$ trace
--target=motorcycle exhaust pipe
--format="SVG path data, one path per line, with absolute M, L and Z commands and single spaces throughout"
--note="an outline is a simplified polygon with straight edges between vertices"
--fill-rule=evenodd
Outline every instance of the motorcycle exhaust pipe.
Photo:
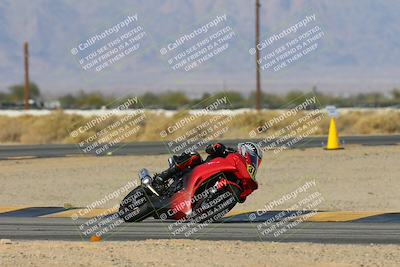
M 159 195 L 155 189 L 151 186 L 153 179 L 150 174 L 148 170 L 145 168 L 143 168 L 139 173 L 139 177 L 141 181 L 141 184 L 146 187 L 153 193 L 159 197 Z

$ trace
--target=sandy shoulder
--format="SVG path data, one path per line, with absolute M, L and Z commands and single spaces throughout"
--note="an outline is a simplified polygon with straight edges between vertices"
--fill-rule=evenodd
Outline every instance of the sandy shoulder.
M 298 266 L 302 267 L 315 266 L 398 266 L 400 250 L 400 246 L 388 245 L 327 245 L 304 243 L 273 243 L 230 241 L 162 240 L 145 240 L 147 241 L 111 242 L 105 242 L 91 243 L 87 242 L 39 241 L 15 241 L 11 244 L 0 244 L 0 260 L 1 266 L 110 266 L 280 266 Z

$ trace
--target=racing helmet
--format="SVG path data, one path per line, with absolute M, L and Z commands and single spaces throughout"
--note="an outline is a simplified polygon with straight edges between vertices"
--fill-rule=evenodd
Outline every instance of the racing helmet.
M 246 142 L 242 143 L 239 143 L 237 149 L 238 153 L 245 159 L 249 173 L 253 178 L 254 179 L 255 179 L 255 175 L 262 161 L 262 156 L 263 156 L 261 148 L 256 144 L 251 142 Z

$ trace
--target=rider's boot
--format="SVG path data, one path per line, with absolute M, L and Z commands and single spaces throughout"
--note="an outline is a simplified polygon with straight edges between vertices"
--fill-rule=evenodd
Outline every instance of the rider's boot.
M 165 182 L 166 181 L 170 178 L 177 174 L 179 172 L 189 168 L 192 168 L 202 163 L 202 160 L 200 154 L 196 152 L 192 152 L 190 153 L 191 154 L 183 153 L 179 156 L 174 156 L 170 158 L 169 157 L 168 163 L 169 161 L 169 168 L 159 174 L 156 174 L 154 180 L 156 185 L 163 186 Z
M 179 170 L 176 165 L 170 165 L 170 167 L 166 170 L 158 174 L 156 174 L 154 179 L 156 183 L 161 185 L 170 178 L 178 172 Z

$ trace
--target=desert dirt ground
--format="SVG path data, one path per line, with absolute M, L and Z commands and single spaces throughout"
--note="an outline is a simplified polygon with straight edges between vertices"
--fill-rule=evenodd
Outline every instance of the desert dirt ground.
M 91 243 L 87 242 L 43 241 L 14 241 L 10 244 L 0 244 L 0 260 L 1 266 L 114 266 L 271 266 L 288 267 L 297 266 L 301 267 L 320 266 L 332 267 L 337 266 L 343 267 L 348 266 L 398 266 L 400 250 L 400 246 L 388 245 L 342 245 L 299 243 L 270 243 L 231 241 L 163 240 L 147 240 L 138 242 L 103 242 Z
M 315 185 L 302 196 L 318 191 L 324 199 L 316 208 L 324 210 L 383 211 L 400 211 L 400 203 L 398 199 L 400 171 L 400 146 L 348 146 L 345 150 L 331 151 L 325 151 L 319 148 L 287 150 L 276 154 L 272 151 L 264 153 L 263 163 L 257 177 L 259 184 L 259 189 L 249 196 L 245 203 L 235 206 L 237 210 L 259 209 L 304 185 L 308 181 L 315 181 Z M 145 167 L 154 172 L 159 172 L 166 168 L 168 155 L 158 156 L 120 156 L 98 157 L 74 157 L 39 159 L 12 160 L 0 161 L 0 206 L 14 206 L 18 205 L 41 206 L 62 206 L 66 203 L 76 206 L 85 206 L 97 200 L 103 199 L 109 194 L 121 189 L 130 181 L 137 180 L 137 173 L 140 168 Z M 102 206 L 111 207 L 118 203 L 127 193 L 121 192 L 118 197 L 113 197 Z M 274 209 L 290 208 L 301 196 L 296 199 L 286 201 Z
M 175 240 L 152 240 L 129 242 L 102 242 L 24 241 L 12 240 L 10 245 L 0 241 L 0 266 L 190 266 L 399 266 L 400 245 L 345 245 L 298 243 L 281 243 L 221 241 Z M 315 186 L 304 195 L 317 191 L 323 196 L 323 201 L 316 208 L 322 210 L 387 211 L 400 211 L 400 203 L 398 199 L 400 171 L 399 157 L 400 146 L 348 146 L 345 150 L 333 151 L 325 151 L 319 148 L 290 150 L 275 154 L 271 151 L 264 154 L 263 164 L 258 174 L 259 190 L 255 191 L 244 204 L 236 206 L 236 210 L 258 209 L 288 193 L 292 192 L 308 181 L 315 181 Z M 15 160 L 0 161 L 0 206 L 62 206 L 67 203 L 77 206 L 85 206 L 119 189 L 133 179 L 137 179 L 137 171 L 144 166 L 153 171 L 160 171 L 166 167 L 168 155 L 152 156 L 71 157 L 63 158 Z M 111 207 L 116 204 L 123 198 L 122 194 L 105 203 L 104 207 Z M 290 208 L 299 198 L 283 202 L 277 209 Z

